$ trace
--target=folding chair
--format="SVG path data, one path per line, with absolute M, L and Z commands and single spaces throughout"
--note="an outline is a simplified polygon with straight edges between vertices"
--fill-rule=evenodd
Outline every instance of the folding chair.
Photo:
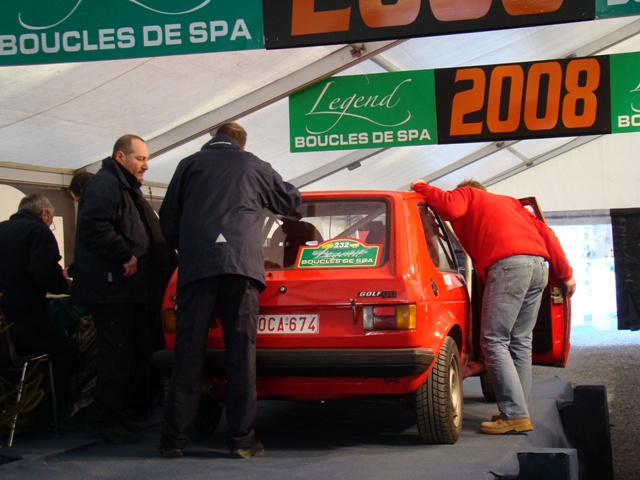
M 42 361 L 48 362 L 52 404 L 54 419 L 54 423 L 56 435 L 58 434 L 57 408 L 53 376 L 53 370 L 52 363 L 48 354 L 33 354 L 22 356 L 17 353 L 14 347 L 9 327 L 4 320 L 0 311 L 0 371 L 21 371 L 21 376 L 15 404 L 17 406 L 22 398 L 25 378 L 30 364 L 36 365 Z M 12 446 L 18 418 L 18 412 L 17 410 L 12 420 L 9 434 L 8 447 Z

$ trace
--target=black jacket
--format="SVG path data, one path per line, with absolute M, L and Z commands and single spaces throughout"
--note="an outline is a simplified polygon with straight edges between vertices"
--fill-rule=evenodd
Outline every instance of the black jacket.
M 135 177 L 118 164 L 113 158 L 109 157 L 103 161 L 102 167 L 85 187 L 78 208 L 73 284 L 71 298 L 74 303 L 83 304 L 136 303 L 148 303 L 154 300 L 151 296 L 151 278 L 149 261 L 150 245 L 150 235 L 147 227 L 139 189 L 140 185 Z M 129 261 L 133 254 L 138 260 L 138 272 L 130 277 L 124 277 L 123 265 Z
M 23 210 L 11 216 L 9 220 L 0 223 L 0 283 L 0 291 L 4 292 L 0 305 L 26 311 L 38 311 L 38 315 L 34 316 L 34 320 L 41 320 L 46 317 L 46 293 L 62 294 L 67 291 L 67 282 L 63 274 L 62 268 L 58 263 L 61 258 L 57 242 L 52 232 L 38 216 L 28 211 Z
M 162 231 L 168 242 L 179 250 L 179 272 L 178 285 L 182 286 L 195 280 L 223 274 L 237 274 L 252 278 L 264 286 L 265 282 L 262 243 L 262 212 L 265 207 L 277 214 L 289 214 L 301 203 L 300 194 L 296 188 L 283 180 L 270 164 L 247 152 L 234 140 L 225 135 L 218 135 L 203 146 L 202 150 L 182 160 L 175 171 L 159 213 Z

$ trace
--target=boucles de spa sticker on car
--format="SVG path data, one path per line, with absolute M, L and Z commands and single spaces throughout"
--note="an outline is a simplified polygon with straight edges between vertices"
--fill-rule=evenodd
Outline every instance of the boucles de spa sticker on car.
M 333 239 L 312 247 L 303 247 L 297 261 L 297 268 L 312 268 L 325 267 L 329 268 L 358 267 L 372 267 L 377 265 L 380 250 L 380 246 L 369 246 L 352 239 Z

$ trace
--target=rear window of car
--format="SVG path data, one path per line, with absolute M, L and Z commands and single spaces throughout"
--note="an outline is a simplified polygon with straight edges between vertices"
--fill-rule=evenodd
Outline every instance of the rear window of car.
M 295 213 L 288 216 L 277 216 L 265 211 L 263 227 L 263 246 L 266 269 L 368 268 L 377 267 L 385 263 L 388 256 L 389 235 L 388 202 L 382 199 L 356 199 L 340 200 L 329 199 L 325 200 L 305 200 Z

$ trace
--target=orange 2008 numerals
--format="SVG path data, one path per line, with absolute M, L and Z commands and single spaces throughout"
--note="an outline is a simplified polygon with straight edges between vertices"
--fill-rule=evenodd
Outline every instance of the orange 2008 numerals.
M 522 103 L 524 84 L 524 73 L 522 69 L 519 65 L 507 65 L 494 67 L 490 78 L 486 117 L 488 129 L 492 132 L 512 132 L 517 130 L 522 116 Z M 506 118 L 501 119 L 501 110 L 502 98 L 506 93 L 508 100 L 508 106 Z M 509 91 L 505 93 L 503 90 L 509 79 L 511 80 Z
M 323 3 L 319 0 L 291 0 L 292 12 L 291 36 L 348 31 L 351 26 L 352 9 L 355 9 L 354 15 L 359 15 L 366 26 L 372 28 L 399 27 L 412 24 L 418 17 L 421 11 L 428 4 L 434 17 L 441 22 L 476 20 L 486 16 L 494 2 L 501 1 L 504 9 L 509 16 L 533 15 L 554 12 L 562 6 L 564 0 L 396 0 L 392 1 L 376 0 L 344 0 L 342 8 L 328 9 L 318 8 Z
M 430 0 L 429 3 L 433 13 L 436 18 L 441 21 L 456 21 L 477 19 L 485 16 L 488 12 L 494 2 L 493 0 Z M 502 4 L 506 12 L 511 16 L 532 15 L 553 12 L 559 9 L 563 5 L 563 0 L 502 0 Z
M 292 0 L 292 35 L 300 35 L 344 31 L 349 30 L 351 19 L 351 5 L 341 9 L 316 11 L 316 0 Z M 421 5 L 421 0 L 398 0 L 390 4 L 385 4 L 380 0 L 358 0 L 359 12 L 363 22 L 370 28 L 379 28 L 408 25 L 415 21 L 420 11 Z
M 455 93 L 452 102 L 450 136 L 480 135 L 485 125 L 490 133 L 513 133 L 523 126 L 529 131 L 546 131 L 554 129 L 560 121 L 567 129 L 592 127 L 596 119 L 598 103 L 596 91 L 600 83 L 600 64 L 595 58 L 573 59 L 565 64 L 566 72 L 558 61 L 532 63 L 526 72 L 521 64 L 495 66 L 491 71 L 487 85 L 486 71 L 481 68 L 470 68 L 456 71 L 455 82 L 470 81 L 472 85 L 468 89 Z M 475 114 L 474 121 L 465 121 L 466 115 Z
M 561 95 L 563 74 L 561 65 L 557 62 L 544 62 L 531 65 L 528 74 L 528 79 L 525 97 L 528 101 L 525 103 L 524 120 L 527 130 L 534 131 L 550 130 L 556 127 L 559 117 L 560 103 L 555 99 L 559 99 Z M 546 97 L 546 102 L 544 110 L 545 114 L 541 117 L 538 116 L 538 107 L 540 99 Z M 542 79 L 546 77 L 548 80 L 546 95 L 541 95 L 540 89 L 542 84 Z
M 465 122 L 465 115 L 480 111 L 484 105 L 484 96 L 486 85 L 485 71 L 480 68 L 469 68 L 456 71 L 455 83 L 463 81 L 471 81 L 471 88 L 465 91 L 458 92 L 453 99 L 451 114 L 451 122 L 450 133 L 452 136 L 457 135 L 477 135 L 482 133 L 483 122 Z
M 568 92 L 564 99 L 562 114 L 565 126 L 572 128 L 576 128 L 587 127 L 593 125 L 597 112 L 598 99 L 595 92 L 600 83 L 600 65 L 596 59 L 592 58 L 577 59 L 570 62 L 567 67 L 565 84 Z M 581 82 L 583 75 L 586 80 Z

